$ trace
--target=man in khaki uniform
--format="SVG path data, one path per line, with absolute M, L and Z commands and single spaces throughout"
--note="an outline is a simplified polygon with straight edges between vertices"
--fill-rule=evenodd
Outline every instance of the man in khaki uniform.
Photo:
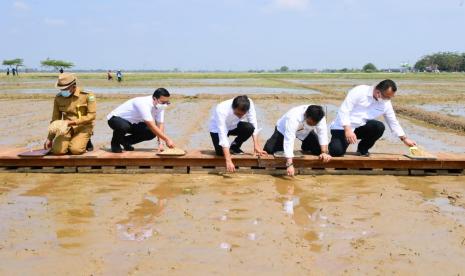
M 49 134 L 44 146 L 47 149 L 51 148 L 52 154 L 61 155 L 68 153 L 75 155 L 81 154 L 86 151 L 86 146 L 89 141 L 92 134 L 96 115 L 96 101 L 95 96 L 92 92 L 85 91 L 76 85 L 77 78 L 73 74 L 67 73 L 62 73 L 59 77 L 55 87 L 62 91 L 55 96 L 52 118 L 52 122 L 56 120 L 64 120 L 68 123 L 69 131 L 65 134 L 54 137 L 54 134 Z

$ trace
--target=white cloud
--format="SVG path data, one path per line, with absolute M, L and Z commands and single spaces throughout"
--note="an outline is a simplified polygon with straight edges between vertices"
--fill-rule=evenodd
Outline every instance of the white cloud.
M 26 3 L 22 1 L 18 0 L 17 0 L 13 2 L 13 8 L 17 10 L 24 11 L 26 11 L 30 9 L 30 6 Z
M 310 0 L 273 0 L 272 4 L 270 5 L 275 9 L 283 9 L 288 10 L 301 11 L 305 10 L 309 7 L 310 3 Z
M 60 27 L 66 25 L 66 21 L 62 19 L 52 18 L 46 18 L 45 17 L 44 22 L 47 26 L 56 27 Z

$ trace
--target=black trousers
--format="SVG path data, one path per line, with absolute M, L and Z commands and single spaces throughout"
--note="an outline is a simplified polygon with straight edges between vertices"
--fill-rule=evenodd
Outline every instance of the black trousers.
M 284 151 L 283 145 L 284 141 L 284 135 L 282 134 L 275 128 L 273 135 L 268 139 L 263 149 L 269 154 L 273 154 L 279 151 Z M 302 142 L 301 149 L 303 152 L 307 152 L 316 155 L 321 155 L 321 147 L 319 143 L 318 136 L 313 129 L 306 138 Z
M 354 130 L 354 132 L 359 140 L 361 140 L 358 145 L 357 151 L 364 154 L 368 152 L 369 149 L 373 147 L 376 141 L 381 138 L 384 132 L 385 128 L 384 124 L 382 122 L 375 120 L 368 120 L 364 126 L 359 127 Z M 344 130 L 331 130 L 331 140 L 329 146 L 329 151 L 331 156 L 343 156 L 346 152 L 349 145 L 346 139 Z
M 113 130 L 113 136 L 111 142 L 112 147 L 118 147 L 121 145 L 125 146 L 130 145 L 136 144 L 141 142 L 151 140 L 156 137 L 153 133 L 144 122 L 133 124 L 126 120 L 120 117 L 114 116 L 108 120 L 108 124 Z M 129 133 L 131 135 L 125 135 Z
M 255 128 L 251 123 L 247 122 L 242 122 L 242 121 L 238 123 L 237 128 L 233 129 L 228 132 L 228 136 L 237 136 L 233 142 L 231 143 L 230 148 L 240 149 L 240 148 L 244 142 L 248 140 L 253 134 Z M 215 149 L 216 155 L 222 156 L 224 155 L 222 146 L 219 145 L 219 137 L 218 133 L 216 133 L 210 132 L 213 144 Z

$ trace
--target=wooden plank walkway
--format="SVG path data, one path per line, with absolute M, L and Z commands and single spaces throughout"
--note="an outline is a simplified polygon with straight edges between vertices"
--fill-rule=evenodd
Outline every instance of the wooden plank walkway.
M 26 150 L 22 148 L 2 148 L 0 152 L 0 167 L 3 171 L 26 172 L 84 172 L 107 173 L 155 172 L 172 173 L 223 172 L 225 164 L 223 158 L 214 156 L 213 151 L 206 151 L 194 150 L 181 157 L 158 157 L 155 151 L 148 149 L 139 149 L 135 151 L 116 154 L 101 149 L 78 156 L 67 155 L 63 156 L 27 157 L 18 157 L 17 154 Z M 344 157 L 338 157 L 327 163 L 321 163 L 316 156 L 307 155 L 302 158 L 293 159 L 295 166 L 299 174 L 398 174 L 402 175 L 449 174 L 463 174 L 465 167 L 465 154 L 437 153 L 438 160 L 413 160 L 399 154 L 373 154 L 369 157 L 361 157 L 349 154 Z M 285 170 L 285 159 L 270 156 L 258 158 L 249 154 L 232 157 L 239 172 L 249 173 L 282 174 Z

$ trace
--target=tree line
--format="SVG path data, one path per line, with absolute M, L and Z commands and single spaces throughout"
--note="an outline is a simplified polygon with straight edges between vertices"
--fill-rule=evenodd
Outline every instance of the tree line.
M 414 68 L 419 71 L 435 71 L 456 72 L 465 71 L 465 53 L 451 52 L 439 52 L 433 54 L 427 55 L 418 60 L 415 65 Z
M 41 66 L 47 68 L 52 68 L 57 71 L 63 69 L 67 69 L 72 67 L 75 65 L 71 62 L 70 62 L 62 60 L 56 60 L 47 58 L 46 60 L 41 61 Z M 8 60 L 8 59 L 3 60 L 2 65 L 6 66 L 9 68 L 13 69 L 14 68 L 18 72 L 18 68 L 24 66 L 24 60 L 20 58 L 17 58 L 13 59 Z

